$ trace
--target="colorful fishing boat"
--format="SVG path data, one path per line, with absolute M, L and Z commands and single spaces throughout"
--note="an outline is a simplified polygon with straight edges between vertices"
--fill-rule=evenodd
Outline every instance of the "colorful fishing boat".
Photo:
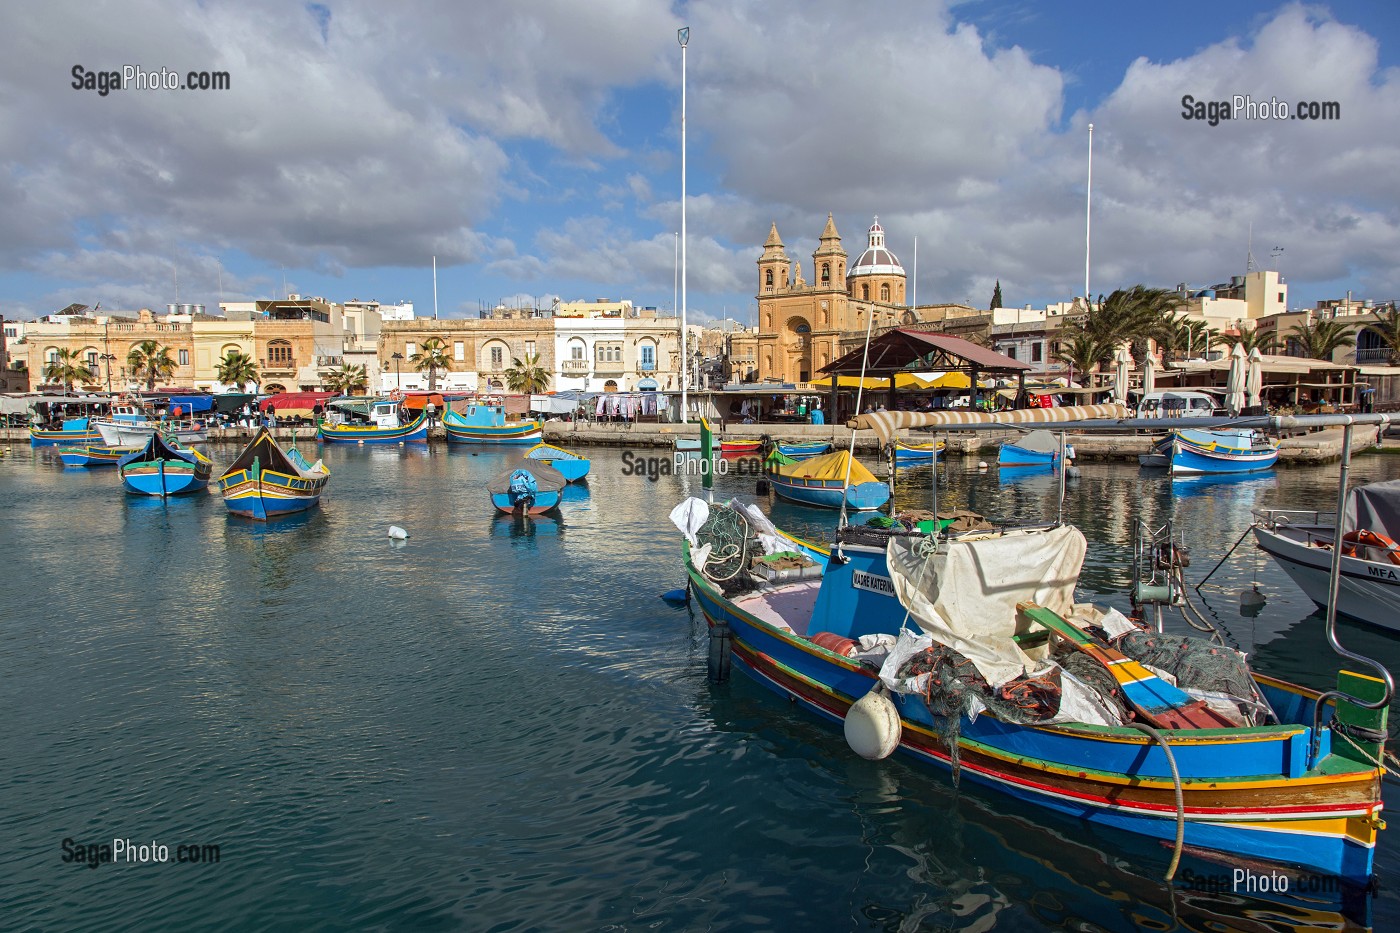
M 572 452 L 550 444 L 540 443 L 526 451 L 526 457 L 553 467 L 557 471 L 570 483 L 583 479 L 589 472 L 591 460 Z
M 317 433 L 320 440 L 326 443 L 377 444 L 420 442 L 427 442 L 429 429 L 427 411 L 422 409 L 415 418 L 407 424 L 400 424 L 400 403 L 393 400 L 369 400 L 342 406 L 333 401 L 326 407 L 343 414 L 333 419 L 324 419 L 318 424 Z
M 198 451 L 167 440 L 157 433 L 151 435 L 143 448 L 134 451 L 121 458 L 118 463 L 119 476 L 126 491 L 135 494 L 165 497 L 203 491 L 208 487 L 212 470 L 212 462 Z
M 149 408 L 133 401 L 126 401 L 113 405 L 109 418 L 93 421 L 104 443 L 111 446 L 144 447 L 151 436 L 158 433 L 186 445 L 207 441 L 207 428 L 203 423 L 188 419 L 169 419 L 157 418 Z
M 676 437 L 673 442 L 674 451 L 678 454 L 685 456 L 694 456 L 699 455 L 701 448 L 701 442 L 699 438 L 683 437 Z
M 742 456 L 759 455 L 762 449 L 763 441 L 759 438 L 745 439 L 720 440 L 720 455 L 725 456 Z
M 804 505 L 835 509 L 846 508 L 859 511 L 878 509 L 889 500 L 890 490 L 846 450 L 840 449 L 832 453 L 788 464 L 778 465 L 768 471 L 767 478 L 776 495 L 784 499 Z
M 1168 470 L 1174 475 L 1212 473 L 1242 473 L 1271 469 L 1278 461 L 1278 444 L 1257 431 L 1248 429 L 1214 430 L 1183 429 L 1175 432 L 1167 439 L 1165 451 Z
M 84 445 L 82 446 L 64 446 L 57 448 L 60 458 L 66 467 L 81 467 L 85 468 L 109 466 L 116 466 L 121 458 L 133 452 L 139 448 L 121 447 L 110 447 L 98 445 Z
M 490 399 L 469 403 L 462 413 L 451 409 L 444 414 L 443 423 L 448 443 L 516 445 L 533 445 L 542 441 L 542 424 L 534 420 L 518 421 L 508 420 L 503 405 Z
M 1364 485 L 1351 491 L 1343 528 L 1341 562 L 1336 610 L 1350 617 L 1395 632 L 1400 631 L 1400 496 L 1400 479 Z M 1256 511 L 1253 531 L 1258 547 L 1269 554 L 1315 604 L 1325 608 L 1328 602 L 1330 565 L 1337 535 L 1336 513 L 1270 509 Z
M 60 430 L 49 430 L 30 427 L 30 443 L 32 448 L 60 445 L 76 447 L 103 443 L 103 438 L 99 431 L 93 426 L 87 417 L 64 419 Z
M 899 441 L 895 441 L 894 445 L 896 465 L 900 467 L 911 467 L 934 464 L 944 447 L 944 442 L 940 441 L 915 444 Z
M 730 664 L 820 717 L 843 723 L 849 743 L 864 757 L 881 758 L 897 749 L 921 763 L 1059 813 L 1163 841 L 1179 850 L 1205 850 L 1298 867 L 1364 885 L 1371 877 L 1382 808 L 1381 787 L 1387 692 L 1381 679 L 1342 672 L 1339 689 L 1382 706 L 1377 711 L 1249 671 L 1241 656 L 1200 640 L 1164 637 L 1121 616 L 1076 605 L 1074 592 L 1087 543 L 1071 525 L 933 538 L 865 527 L 844 527 L 830 552 L 774 529 L 756 508 L 712 506 L 691 498 L 671 516 L 687 537 L 684 552 L 691 591 L 710 624 L 711 673 L 720 679 Z M 1178 687 L 1155 676 L 1143 664 L 1174 672 Z M 779 555 L 787 570 L 769 569 Z
M 779 441 L 776 445 L 776 449 L 786 457 L 796 461 L 800 461 L 832 452 L 832 445 L 827 442 L 808 442 L 786 443 Z
M 1015 442 L 1007 442 L 1000 445 L 998 456 L 998 465 L 1012 467 L 1052 467 L 1059 461 L 1061 454 L 1061 442 L 1059 437 L 1049 431 L 1037 430 L 1025 434 Z M 1072 457 L 1072 451 L 1065 451 Z
M 560 472 L 544 462 L 526 457 L 493 479 L 487 487 L 492 503 L 499 512 L 510 514 L 537 515 L 557 508 L 568 481 Z
M 279 447 L 266 428 L 262 428 L 219 479 L 219 486 L 229 513 L 259 520 L 265 520 L 309 509 L 317 505 L 329 477 L 329 471 L 319 459 L 314 465 L 309 464 L 294 446 L 285 450 Z

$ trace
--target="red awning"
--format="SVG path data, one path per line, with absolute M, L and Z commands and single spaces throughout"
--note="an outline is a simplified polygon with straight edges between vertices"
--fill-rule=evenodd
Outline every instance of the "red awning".
M 311 410 L 318 408 L 323 408 L 327 400 L 336 396 L 331 392 L 300 392 L 296 393 L 283 393 L 275 395 L 261 401 L 258 406 L 260 411 L 280 411 L 286 409 Z
M 431 401 L 438 412 L 443 412 L 446 408 L 443 396 L 439 393 L 406 393 L 401 404 L 402 408 L 412 411 L 425 409 L 427 404 Z

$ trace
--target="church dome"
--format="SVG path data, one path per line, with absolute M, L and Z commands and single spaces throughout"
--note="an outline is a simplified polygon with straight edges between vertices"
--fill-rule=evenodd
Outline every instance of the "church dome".
M 875 275 L 907 275 L 894 254 L 885 246 L 885 234 L 876 217 L 875 221 L 869 229 L 869 240 L 867 248 L 849 270 L 848 276 Z

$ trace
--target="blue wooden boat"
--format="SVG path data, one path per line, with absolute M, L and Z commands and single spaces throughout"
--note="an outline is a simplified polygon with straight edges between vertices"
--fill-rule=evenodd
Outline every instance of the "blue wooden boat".
M 846 450 L 838 450 L 832 453 L 789 464 L 776 466 L 767 473 L 768 480 L 776 495 L 787 500 L 806 505 L 840 510 L 844 498 L 848 510 L 871 510 L 880 508 L 889 500 L 890 490 L 886 484 L 878 480 Z M 849 486 L 846 485 L 849 465 Z
M 71 446 L 99 445 L 103 443 L 103 438 L 97 428 L 91 425 L 87 417 L 63 420 L 61 430 L 45 430 L 30 426 L 30 443 L 32 448 L 60 445 Z
M 463 413 L 451 409 L 442 417 L 448 443 L 473 444 L 521 445 L 533 445 L 542 441 L 542 425 L 536 420 L 518 421 L 508 421 L 502 404 L 492 401 L 479 401 L 468 404 Z
M 1058 626 L 1109 625 L 1113 613 L 1086 618 L 1073 596 L 1087 543 L 1071 526 L 952 536 L 933 545 L 927 538 L 863 527 L 842 528 L 831 552 L 780 532 L 782 548 L 806 557 L 817 573 L 801 569 L 768 587 L 733 584 L 754 574 L 750 550 L 762 554 L 760 518 L 713 520 L 716 507 L 691 499 L 671 516 L 688 536 L 683 552 L 691 591 L 711 627 L 711 674 L 721 678 L 730 664 L 819 717 L 844 724 L 849 743 L 868 758 L 898 750 L 919 763 L 1054 812 L 1172 844 L 1180 827 L 1185 850 L 1216 852 L 1323 873 L 1362 885 L 1370 879 L 1382 808 L 1381 787 L 1385 709 L 1374 715 L 1345 699 L 1320 704 L 1320 693 L 1238 667 L 1241 689 L 1254 695 L 1221 704 L 1238 718 L 1238 726 L 1143 728 L 1116 691 L 1070 675 Z M 1023 704 L 1028 677 L 1059 677 L 1059 700 Z M 1381 700 L 1381 681 L 1343 671 L 1338 685 L 1353 695 Z M 1164 643 L 1118 616 L 1137 649 Z M 937 676 L 921 683 L 910 660 L 925 660 Z M 1124 663 L 1108 685 L 1132 686 Z M 691 562 L 702 544 L 711 545 L 705 565 Z M 1071 653 L 1099 664 L 1090 650 Z M 1211 651 L 1209 643 L 1196 642 L 1192 652 Z M 1355 726 L 1367 720 L 1373 731 L 1364 735 Z M 1041 617 L 1054 619 L 1054 629 L 1040 627 Z M 1165 692 L 1177 692 L 1143 670 Z M 912 631 L 901 635 L 907 611 Z M 1184 667 L 1174 671 L 1189 686 Z M 878 683 L 886 697 L 871 697 Z
M 1051 467 L 1058 463 L 1061 454 L 1059 437 L 1048 431 L 1031 431 L 1017 441 L 1004 443 L 999 447 L 998 466 L 1029 467 Z
M 575 453 L 550 444 L 540 443 L 526 451 L 526 457 L 553 467 L 557 471 L 570 483 L 583 479 L 589 472 L 591 460 Z
M 935 463 L 944 446 L 943 442 L 929 442 L 914 444 L 899 441 L 894 442 L 896 465 L 900 467 L 912 467 L 931 464 Z
M 312 508 L 317 505 L 329 477 L 329 471 L 320 460 L 314 466 L 309 464 L 295 447 L 284 450 L 279 447 L 266 428 L 262 428 L 219 479 L 219 486 L 229 513 L 259 520 L 266 520 Z
M 130 447 L 112 447 L 97 445 L 73 446 L 75 447 L 64 446 L 57 448 L 60 458 L 66 467 L 93 467 L 116 466 L 121 458 L 139 449 Z
M 561 492 L 569 483 L 560 472 L 544 462 L 526 457 L 520 460 L 509 469 L 495 477 L 487 486 L 493 506 L 500 512 L 510 514 L 534 515 L 556 509 L 561 499 Z
M 122 457 L 118 463 L 119 476 L 126 491 L 135 494 L 165 497 L 203 491 L 208 487 L 212 470 L 212 462 L 196 450 L 167 440 L 157 433 L 150 436 L 145 446 Z
M 1168 439 L 1167 466 L 1172 474 L 1210 474 L 1243 473 L 1272 469 L 1278 459 L 1278 443 L 1250 429 L 1214 430 L 1183 429 L 1177 431 Z
M 674 449 L 676 453 L 684 456 L 699 456 L 701 449 L 701 441 L 699 438 L 681 437 L 676 437 L 673 442 Z
M 791 460 L 800 461 L 825 454 L 830 453 L 832 449 L 832 444 L 825 442 L 809 442 L 789 443 L 777 442 L 776 449 Z
M 429 428 L 426 411 L 421 411 L 409 424 L 400 424 L 400 403 L 392 400 L 376 400 L 364 404 L 366 420 L 350 420 L 333 423 L 323 419 L 318 425 L 317 431 L 319 439 L 326 443 L 375 444 L 385 444 L 427 441 Z M 337 408 L 336 402 L 332 402 L 326 407 Z

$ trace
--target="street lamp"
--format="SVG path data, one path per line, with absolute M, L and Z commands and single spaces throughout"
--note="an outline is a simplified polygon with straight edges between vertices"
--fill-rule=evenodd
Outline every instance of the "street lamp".
M 395 351 L 390 358 L 394 361 L 395 368 L 396 386 L 396 390 L 401 391 L 400 362 L 404 357 L 402 353 Z
M 105 353 L 98 358 L 106 362 L 106 373 L 107 391 L 110 396 L 112 390 L 112 364 L 116 358 L 115 354 Z

